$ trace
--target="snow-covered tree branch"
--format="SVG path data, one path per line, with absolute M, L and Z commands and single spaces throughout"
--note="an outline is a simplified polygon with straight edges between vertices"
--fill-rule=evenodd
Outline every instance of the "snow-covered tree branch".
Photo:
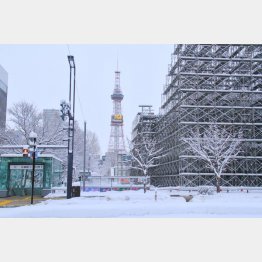
M 79 172 L 82 168 L 83 170 L 83 166 L 84 158 L 83 160 L 84 152 L 84 132 L 80 127 L 77 121 L 75 121 L 75 126 L 74 147 L 74 165 Z M 98 155 L 100 154 L 100 147 L 98 139 L 95 133 L 91 132 L 92 131 L 87 130 L 86 135 L 86 163 L 89 163 L 90 166 L 96 166 L 96 164 L 98 169 L 98 163 L 94 163 L 91 161 L 95 161 L 91 156 Z M 77 178 L 78 176 L 78 171 L 76 176 Z M 90 157 L 90 161 L 89 162 L 89 157 Z
M 22 101 L 22 102 L 15 103 L 8 111 L 10 115 L 10 120 L 14 125 L 14 127 L 21 136 L 22 140 L 22 143 L 28 143 L 28 140 L 30 132 L 32 131 L 38 134 L 39 134 L 41 129 L 42 115 L 43 114 L 39 113 L 34 105 L 27 102 Z
M 148 173 L 149 168 L 151 168 L 157 166 L 156 161 L 157 160 L 158 160 L 164 156 L 162 153 L 163 152 L 163 148 L 158 148 L 157 145 L 157 141 L 155 138 L 147 137 L 146 136 L 141 138 L 141 141 L 137 142 L 132 142 L 128 140 L 129 150 L 130 148 L 130 154 L 133 160 L 134 160 L 134 164 L 132 167 L 133 169 L 137 169 L 142 171 L 144 176 L 146 177 Z
M 204 160 L 208 168 L 212 169 L 217 179 L 217 192 L 220 192 L 220 183 L 221 175 L 226 166 L 237 156 L 240 151 L 240 145 L 242 136 L 242 132 L 240 131 L 237 133 L 232 133 L 223 128 L 216 125 L 211 125 L 201 133 L 199 130 L 191 132 L 187 138 L 183 138 L 182 141 L 188 145 L 190 150 L 195 156 L 197 158 Z
M 63 129 L 69 125 L 58 118 L 49 119 L 45 117 L 45 114 L 40 113 L 35 105 L 22 101 L 15 104 L 8 110 L 12 127 L 8 127 L 0 130 L 0 144 L 7 145 L 24 145 L 28 144 L 29 135 L 31 131 L 37 133 L 37 144 L 60 145 L 67 145 L 66 141 L 63 140 L 67 138 L 67 130 Z M 75 122 L 74 152 L 74 168 L 75 166 L 78 172 L 83 166 L 84 138 L 84 133 L 76 120 Z M 96 134 L 88 130 L 87 129 L 86 140 L 86 156 L 98 155 L 100 152 L 100 146 Z M 62 160 L 63 160 L 66 167 L 67 157 L 67 150 L 63 149 L 55 149 L 49 148 L 44 150 L 40 153 L 49 153 L 57 155 Z M 0 153 L 5 152 L 12 152 L 21 153 L 21 149 L 5 149 L 0 151 Z

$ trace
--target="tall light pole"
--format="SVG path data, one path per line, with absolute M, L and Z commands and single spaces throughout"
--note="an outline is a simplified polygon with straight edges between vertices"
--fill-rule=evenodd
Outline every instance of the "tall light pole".
M 70 110 L 68 112 L 69 121 L 68 134 L 68 167 L 67 186 L 67 199 L 70 199 L 72 196 L 72 184 L 73 164 L 73 160 L 74 140 L 74 126 L 75 106 L 75 67 L 74 56 L 69 55 L 71 56 L 68 56 L 68 60 L 70 68 L 70 75 L 69 96 L 69 106 Z M 72 87 L 72 70 L 73 72 L 73 90 Z M 73 103 L 71 102 L 72 98 L 73 95 Z M 72 107 L 73 111 L 71 113 L 71 109 Z
M 63 121 L 67 116 L 69 120 L 68 122 L 69 126 L 68 127 L 68 140 L 67 138 L 68 144 L 68 165 L 67 186 L 67 199 L 71 198 L 72 196 L 72 185 L 73 165 L 73 161 L 74 139 L 74 128 L 75 106 L 75 66 L 74 57 L 70 55 L 69 57 L 68 55 L 68 60 L 70 68 L 70 75 L 69 96 L 69 103 L 64 102 L 66 101 L 61 101 L 60 105 L 61 107 L 61 117 Z M 72 70 L 73 72 L 73 79 L 72 76 Z M 73 100 L 72 102 L 72 98 L 73 96 Z
M 83 180 L 82 178 L 83 182 L 83 191 L 85 191 L 85 186 L 86 170 L 86 122 L 84 122 L 84 154 L 83 169 Z
M 34 185 L 35 168 L 35 162 L 36 148 L 36 144 L 37 134 L 32 131 L 31 131 L 29 135 L 29 146 L 33 147 L 32 154 L 33 158 L 32 169 L 31 182 L 32 186 L 31 195 L 31 204 L 33 204 Z

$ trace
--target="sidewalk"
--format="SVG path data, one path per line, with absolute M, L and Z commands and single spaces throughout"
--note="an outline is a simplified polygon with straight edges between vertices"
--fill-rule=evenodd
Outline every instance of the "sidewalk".
M 10 196 L 12 197 L 0 198 L 0 208 L 17 207 L 29 205 L 31 205 L 31 196 Z M 36 204 L 47 200 L 51 198 L 48 198 L 44 198 L 40 196 L 34 196 L 33 200 L 33 204 Z M 65 197 L 60 197 L 56 199 L 59 199 L 61 199 Z M 53 199 L 55 199 L 56 198 L 52 198 Z

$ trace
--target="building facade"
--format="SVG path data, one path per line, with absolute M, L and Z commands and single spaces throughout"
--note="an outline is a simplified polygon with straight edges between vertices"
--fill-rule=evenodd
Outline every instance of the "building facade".
M 6 124 L 6 120 L 7 102 L 8 82 L 8 74 L 4 68 L 0 65 L 0 128 L 4 128 Z

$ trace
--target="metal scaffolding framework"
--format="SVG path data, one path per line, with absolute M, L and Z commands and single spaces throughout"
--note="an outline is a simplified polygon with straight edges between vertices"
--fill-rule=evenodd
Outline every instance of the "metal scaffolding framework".
M 153 110 L 151 105 L 140 105 L 141 111 L 136 116 L 132 124 L 132 136 L 131 141 L 135 149 L 136 148 L 140 148 L 140 150 L 143 143 L 147 144 L 152 139 L 155 137 L 155 131 L 157 120 L 159 116 L 154 114 Z M 144 173 L 140 170 L 136 169 L 131 169 L 131 175 L 134 176 L 142 176 L 143 174 Z M 132 165 L 133 167 L 136 166 L 136 162 L 133 158 Z M 136 153 L 133 152 L 134 156 Z
M 205 163 L 190 154 L 182 139 L 188 137 L 190 132 L 197 130 L 204 130 L 213 123 L 233 132 L 243 131 L 241 142 L 241 151 L 230 163 L 222 174 L 221 185 L 226 186 L 262 186 L 262 45 L 195 44 L 175 45 L 168 71 L 167 82 L 162 93 L 162 103 L 159 120 L 155 130 L 157 134 L 160 147 L 164 147 L 166 156 L 161 159 L 158 166 L 150 169 L 151 183 L 160 186 L 186 186 L 215 185 L 215 178 L 214 173 L 206 167 Z

